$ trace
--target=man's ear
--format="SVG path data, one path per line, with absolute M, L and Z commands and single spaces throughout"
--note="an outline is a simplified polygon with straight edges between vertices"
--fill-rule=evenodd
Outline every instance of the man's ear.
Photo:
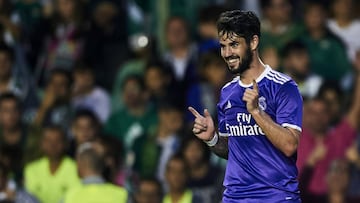
M 259 44 L 259 39 L 258 35 L 253 35 L 252 40 L 251 38 L 250 45 L 251 51 L 253 51 L 257 49 Z

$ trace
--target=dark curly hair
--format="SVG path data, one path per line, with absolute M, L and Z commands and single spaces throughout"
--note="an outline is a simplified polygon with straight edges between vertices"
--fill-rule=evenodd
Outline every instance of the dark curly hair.
M 220 36 L 227 34 L 233 35 L 234 34 L 241 37 L 244 37 L 247 43 L 249 43 L 253 36 L 256 35 L 260 38 L 260 23 L 259 19 L 256 15 L 256 14 L 250 11 L 234 10 L 230 11 L 227 11 L 222 13 L 219 18 L 217 22 L 217 26 L 218 32 Z

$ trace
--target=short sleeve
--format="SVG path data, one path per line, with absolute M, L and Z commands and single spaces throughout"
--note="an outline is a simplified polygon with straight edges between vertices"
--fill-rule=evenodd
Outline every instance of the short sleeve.
M 292 81 L 283 84 L 279 90 L 276 95 L 275 101 L 276 105 L 276 122 L 282 126 L 292 128 L 301 131 L 302 129 L 302 117 L 303 105 L 302 98 L 299 92 L 297 85 Z
M 221 107 L 220 103 L 218 104 L 217 104 L 218 120 L 218 131 L 220 136 L 228 136 L 228 134 L 226 128 L 226 123 L 225 114 L 222 108 Z

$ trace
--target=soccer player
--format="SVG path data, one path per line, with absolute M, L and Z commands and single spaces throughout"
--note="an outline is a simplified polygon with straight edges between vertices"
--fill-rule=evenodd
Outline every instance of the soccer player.
M 296 84 L 290 77 L 273 70 L 267 65 L 263 64 L 259 57 L 258 50 L 260 39 L 260 23 L 258 17 L 252 12 L 235 10 L 222 13 L 217 24 L 222 57 L 226 62 L 231 73 L 235 75 L 234 79 L 223 87 L 218 105 L 218 132 L 215 131 L 214 123 L 208 111 L 204 110 L 203 116 L 190 106 L 189 109 L 195 117 L 193 132 L 196 136 L 207 143 L 215 153 L 224 158 L 228 159 L 224 182 L 225 190 L 223 196 L 223 203 L 248 202 L 301 202 L 298 187 L 296 161 L 296 154 L 302 123 L 302 100 Z

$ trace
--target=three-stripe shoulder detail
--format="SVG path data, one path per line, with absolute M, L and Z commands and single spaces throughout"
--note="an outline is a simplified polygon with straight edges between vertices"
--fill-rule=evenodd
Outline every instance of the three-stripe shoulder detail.
M 271 70 L 265 77 L 268 79 L 280 84 L 283 84 L 289 81 L 290 81 L 291 78 L 287 76 L 276 71 Z
M 234 83 L 239 81 L 240 77 L 238 76 L 234 78 L 233 79 L 233 80 L 225 84 L 222 88 L 223 89 Z

